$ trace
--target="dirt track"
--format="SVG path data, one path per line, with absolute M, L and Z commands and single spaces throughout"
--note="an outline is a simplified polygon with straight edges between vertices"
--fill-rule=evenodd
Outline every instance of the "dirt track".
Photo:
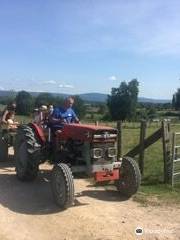
M 102 187 L 95 188 L 86 179 L 75 180 L 76 194 L 76 202 L 75 206 L 65 211 L 60 211 L 53 202 L 50 186 L 50 167 L 44 164 L 38 178 L 33 183 L 25 183 L 19 182 L 16 178 L 14 170 L 14 161 L 6 163 L 0 163 L 0 240 L 29 240 L 33 239 L 38 240 L 77 240 L 98 240 L 102 239 L 105 240 L 124 239 L 128 240 L 135 239 L 171 239 L 175 240 L 180 239 L 180 207 L 163 207 L 155 206 L 143 207 L 134 201 L 122 198 L 116 191 L 112 190 L 107 191 Z M 135 228 L 139 226 L 143 227 L 145 233 L 141 236 L 135 236 Z

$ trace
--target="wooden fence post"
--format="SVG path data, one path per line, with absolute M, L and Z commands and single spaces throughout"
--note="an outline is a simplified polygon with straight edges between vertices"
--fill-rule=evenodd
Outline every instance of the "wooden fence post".
M 171 175 L 171 169 L 170 152 L 170 148 L 169 144 L 170 140 L 170 124 L 165 124 L 165 121 L 162 121 L 162 137 L 163 151 L 164 167 L 164 183 L 170 183 Z
M 118 135 L 117 147 L 118 151 L 117 153 L 118 159 L 122 156 L 122 121 L 118 121 L 117 123 Z
M 141 121 L 140 137 L 140 146 L 139 161 L 139 167 L 142 175 L 143 175 L 144 169 L 144 151 L 145 149 L 144 142 L 146 134 L 146 125 L 147 127 L 146 121 Z
M 99 124 L 99 122 L 97 121 L 95 121 L 95 125 L 98 126 Z

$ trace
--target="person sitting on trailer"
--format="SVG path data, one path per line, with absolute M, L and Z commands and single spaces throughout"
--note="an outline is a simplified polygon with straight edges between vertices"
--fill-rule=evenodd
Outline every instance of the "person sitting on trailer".
M 34 123 L 43 128 L 46 128 L 46 125 L 48 113 L 47 111 L 48 109 L 46 105 L 42 105 L 39 109 L 37 108 L 34 109 L 34 116 L 33 123 Z
M 19 123 L 16 121 L 15 120 L 15 115 L 16 105 L 13 101 L 13 103 L 9 104 L 5 109 L 2 115 L 1 122 L 1 127 L 5 129 L 16 129 Z

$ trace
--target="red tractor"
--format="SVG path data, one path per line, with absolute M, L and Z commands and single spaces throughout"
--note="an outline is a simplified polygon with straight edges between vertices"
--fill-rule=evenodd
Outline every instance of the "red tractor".
M 30 124 L 20 126 L 17 132 L 15 146 L 16 172 L 19 179 L 23 181 L 30 181 L 35 179 L 38 173 L 39 164 L 45 162 L 48 158 L 54 165 L 52 172 L 52 178 L 51 182 L 53 195 L 56 202 L 61 208 L 66 208 L 72 205 L 74 201 L 74 189 L 73 174 L 78 173 L 83 173 L 94 177 L 96 182 L 106 182 L 113 181 L 119 192 L 129 197 L 137 192 L 141 179 L 140 171 L 135 161 L 129 157 L 124 157 L 120 159 L 117 159 L 117 129 L 111 128 L 112 127 L 90 125 L 78 124 L 65 124 L 63 128 L 52 134 L 50 129 L 44 129 L 34 124 L 30 123 Z

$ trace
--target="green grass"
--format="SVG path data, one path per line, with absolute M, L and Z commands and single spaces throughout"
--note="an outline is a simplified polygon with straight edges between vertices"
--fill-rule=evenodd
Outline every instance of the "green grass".
M 164 179 L 163 171 L 164 167 L 163 163 L 163 159 L 162 138 L 145 150 L 144 161 L 144 174 L 142 178 L 142 182 L 141 187 L 139 191 L 133 199 L 145 205 L 149 204 L 154 205 L 162 204 L 166 203 L 169 204 L 173 203 L 180 204 L 180 184 L 173 188 L 169 185 L 163 184 L 163 177 Z M 125 154 L 135 146 L 139 143 L 140 129 L 136 125 L 133 129 L 132 122 L 128 128 L 128 124 L 126 124 L 126 127 L 123 127 L 122 135 L 123 143 L 123 154 Z M 146 136 L 150 135 L 160 127 L 156 123 L 147 128 Z M 180 132 L 180 124 L 171 125 L 171 132 Z M 135 157 L 138 163 L 138 156 Z
M 146 206 L 151 205 L 151 206 L 164 205 L 179 205 L 180 203 L 180 185 L 177 185 L 177 186 L 173 188 L 169 185 L 162 184 L 144 185 L 143 186 L 143 182 L 138 192 L 133 198 L 134 201 L 139 202 L 142 206 Z

